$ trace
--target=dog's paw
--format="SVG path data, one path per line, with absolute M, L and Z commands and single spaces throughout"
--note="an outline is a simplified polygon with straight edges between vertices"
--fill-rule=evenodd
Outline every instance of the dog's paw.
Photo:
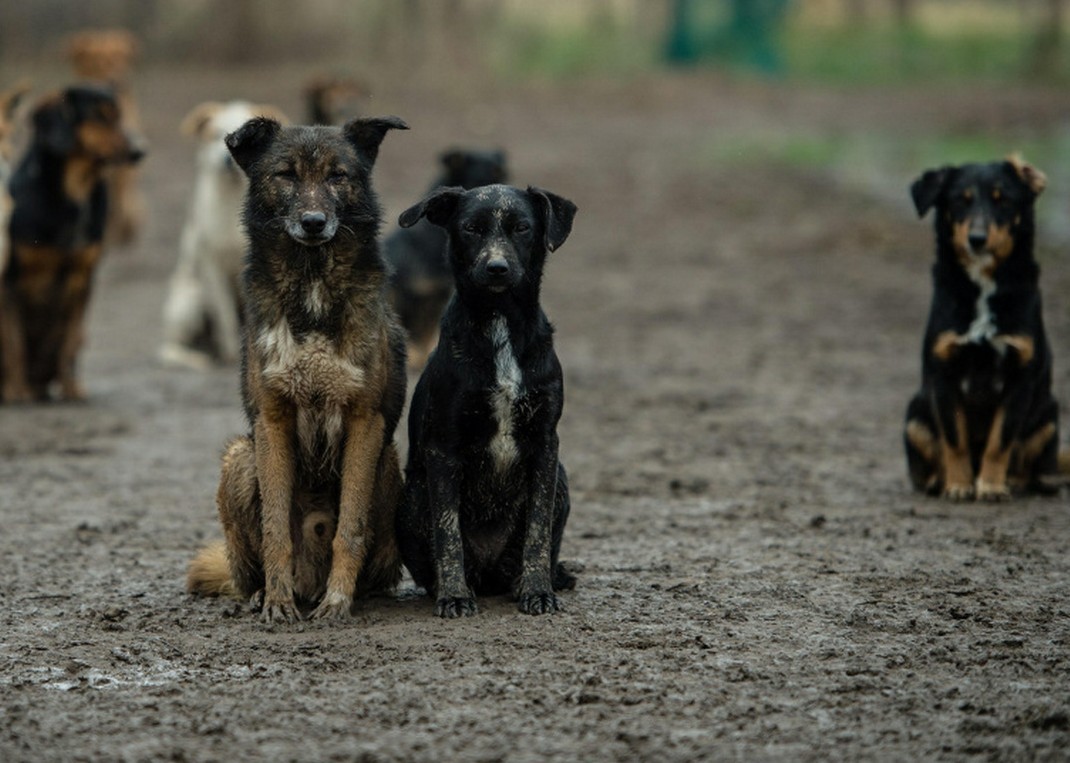
M 518 609 L 522 612 L 533 615 L 547 614 L 561 611 L 561 606 L 556 596 L 551 592 L 535 592 L 537 593 L 523 594 L 519 596 L 518 603 Z
M 949 484 L 944 487 L 943 497 L 948 500 L 957 502 L 973 500 L 974 495 L 974 486 L 967 484 Z
M 976 495 L 979 500 L 991 502 L 999 502 L 1011 500 L 1011 492 L 1010 488 L 1007 484 L 991 483 L 978 479 L 976 487 Z
M 300 612 L 291 596 L 288 600 L 280 598 L 266 597 L 265 595 L 261 613 L 261 620 L 265 623 L 292 623 L 302 619 Z
M 264 604 L 265 591 L 262 588 L 250 596 L 248 603 L 249 610 L 254 613 L 258 613 L 262 612 Z
M 336 620 L 345 618 L 350 614 L 351 598 L 337 592 L 328 592 L 320 603 L 311 614 L 311 619 L 323 619 Z
M 475 615 L 478 610 L 475 599 L 469 596 L 462 597 L 452 596 L 445 596 L 437 599 L 435 607 L 435 614 L 440 617 L 450 619 Z

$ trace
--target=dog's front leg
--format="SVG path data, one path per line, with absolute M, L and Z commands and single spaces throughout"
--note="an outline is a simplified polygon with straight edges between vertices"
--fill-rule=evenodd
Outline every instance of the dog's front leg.
M 450 458 L 439 448 L 429 446 L 425 453 L 430 510 L 432 519 L 431 538 L 435 569 L 435 614 L 441 617 L 450 618 L 474 615 L 478 611 L 474 595 L 465 578 L 463 542 L 460 527 L 460 491 L 459 476 L 460 466 L 456 459 Z
M 239 310 L 230 280 L 216 261 L 204 258 L 209 261 L 202 262 L 202 271 L 208 296 L 208 308 L 212 315 L 216 343 L 219 353 L 220 360 L 228 364 L 235 363 L 239 360 L 241 349 L 240 345 L 241 331 L 238 312 Z
M 0 294 L 0 360 L 2 360 L 2 401 L 9 403 L 24 403 L 33 401 L 33 393 L 27 380 L 26 350 L 21 316 L 12 294 L 6 290 Z
M 557 487 L 558 465 L 558 436 L 552 432 L 540 452 L 533 474 L 534 484 L 526 518 L 527 522 L 524 540 L 522 572 L 516 594 L 520 611 L 530 614 L 541 614 L 559 611 L 560 606 L 552 587 L 552 572 L 551 551 L 554 504 Z
M 377 413 L 363 412 L 351 418 L 346 429 L 346 443 L 343 457 L 341 491 L 338 522 L 332 545 L 331 567 L 323 599 L 313 613 L 312 618 L 339 617 L 347 615 L 351 607 L 358 577 L 362 569 L 367 551 L 371 541 L 369 520 L 377 465 L 382 451 L 385 428 L 383 417 Z
M 1008 500 L 1011 496 L 1010 488 L 1007 481 L 1013 446 L 1019 439 L 1026 411 L 1034 393 L 1033 385 L 1026 383 L 1019 385 L 1011 391 L 1003 405 L 996 409 L 990 427 L 976 483 L 976 494 L 979 499 L 990 501 Z
M 262 407 L 254 425 L 256 468 L 261 493 L 262 511 L 262 553 L 265 581 L 262 619 L 266 622 L 281 621 L 289 622 L 301 618 L 294 599 L 293 584 L 293 542 L 290 519 L 294 477 L 293 435 L 294 421 L 292 410 L 280 401 L 273 401 Z

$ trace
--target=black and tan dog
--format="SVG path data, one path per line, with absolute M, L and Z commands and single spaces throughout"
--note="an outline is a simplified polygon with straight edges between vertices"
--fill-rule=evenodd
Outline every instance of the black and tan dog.
M 435 613 L 446 618 L 476 613 L 475 594 L 515 593 L 520 611 L 538 615 L 560 609 L 555 591 L 573 587 L 575 580 L 557 560 L 570 505 L 566 473 L 558 457 L 557 425 L 563 408 L 563 374 L 551 340 L 553 330 L 538 301 L 546 254 L 559 248 L 570 233 L 576 207 L 571 202 L 547 191 L 493 185 L 466 191 L 457 187 L 437 190 L 399 217 L 404 227 L 424 218 L 448 231 L 450 261 L 457 289 L 441 321 L 441 339 L 415 389 L 408 422 L 410 447 L 405 498 L 397 523 L 399 549 L 415 581 L 436 598 Z
M 438 338 L 439 320 L 453 290 L 453 276 L 446 258 L 446 232 L 423 220 L 408 228 L 400 228 L 384 239 L 384 256 L 390 268 L 391 300 L 408 335 L 409 362 L 411 367 L 418 369 L 423 367 Z M 428 190 L 444 187 L 461 187 L 467 189 L 507 182 L 508 174 L 504 152 L 452 149 L 439 156 L 444 171 Z
M 920 217 L 934 207 L 937 255 L 933 271 L 933 298 L 923 346 L 921 389 L 910 403 L 906 415 L 905 442 L 910 478 L 915 488 L 954 499 L 1003 500 L 1010 496 L 1012 487 L 1043 489 L 1058 470 L 1058 409 L 1051 392 L 1052 357 L 1043 324 L 1038 265 L 1034 259 L 1034 202 L 1045 186 L 1045 175 L 1014 157 L 1002 162 L 945 167 L 925 172 L 910 188 Z
M 227 147 L 250 180 L 244 215 L 250 245 L 242 280 L 245 309 L 242 383 L 244 404 L 252 432 L 231 442 L 224 455 L 217 504 L 226 542 L 206 548 L 191 564 L 187 581 L 190 592 L 206 594 L 231 593 L 255 597 L 266 621 L 294 620 L 313 607 L 312 617 L 347 615 L 356 594 L 393 587 L 401 575 L 392 522 L 403 488 L 393 436 L 405 399 L 404 338 L 385 296 L 386 275 L 376 240 L 382 214 L 369 178 L 385 132 L 407 127 L 401 120 L 391 117 L 353 120 L 342 127 L 282 127 L 275 119 L 254 118 L 226 138 Z
M 8 260 L 0 280 L 0 354 L 2 358 L 2 395 L 5 402 L 24 402 L 47 399 L 51 384 L 58 381 L 63 400 L 80 400 L 86 396 L 76 374 L 76 360 L 84 339 L 84 321 L 89 301 L 93 276 L 103 251 L 104 228 L 109 200 L 104 176 L 110 167 L 138 162 L 143 153 L 136 138 L 121 127 L 118 104 L 110 91 L 79 85 L 45 98 L 32 114 L 33 140 L 11 180 L 12 209 Z

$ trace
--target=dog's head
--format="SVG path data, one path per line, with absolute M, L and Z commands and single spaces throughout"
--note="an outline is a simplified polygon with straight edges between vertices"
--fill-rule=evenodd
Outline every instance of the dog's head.
M 141 138 L 132 134 L 121 125 L 119 105 L 110 89 L 87 85 L 78 85 L 47 97 L 36 107 L 32 117 L 35 146 L 46 152 L 61 156 L 90 160 L 94 165 L 136 163 L 146 154 Z
M 444 168 L 444 174 L 438 185 L 451 187 L 455 186 L 467 189 L 488 185 L 501 184 L 509 181 L 505 154 L 502 150 L 482 151 L 462 149 L 451 149 L 440 155 L 439 159 Z
M 235 131 L 248 121 L 259 116 L 269 117 L 285 124 L 289 121 L 282 111 L 271 105 L 259 105 L 241 101 L 219 102 L 212 101 L 198 104 L 182 120 L 180 128 L 183 134 L 196 138 L 201 143 L 197 159 L 202 170 L 221 173 L 226 177 L 237 179 L 245 177 L 235 162 L 225 142 L 226 136 Z
M 531 186 L 525 190 L 503 185 L 492 185 L 469 190 L 455 187 L 433 190 L 425 199 L 401 214 L 398 224 L 409 228 L 422 218 L 448 231 L 451 264 L 459 287 L 470 285 L 479 290 L 499 294 L 510 291 L 525 281 L 538 284 L 546 255 L 562 245 L 570 233 L 576 209 L 572 202 L 552 193 Z
M 1015 252 L 1017 241 L 1023 233 L 1032 235 L 1034 201 L 1046 186 L 1045 174 L 1015 156 L 1001 162 L 944 167 L 927 171 L 911 185 L 911 194 L 919 216 L 924 216 L 930 208 L 935 208 L 937 216 L 937 231 L 948 238 L 958 262 L 972 274 L 982 274 L 988 277 Z
M 259 116 L 226 137 L 226 146 L 251 182 L 245 217 L 251 233 L 269 234 L 277 230 L 303 246 L 319 246 L 332 240 L 340 229 L 354 235 L 356 225 L 377 229 L 379 220 L 378 206 L 371 189 L 370 174 L 385 134 L 392 129 L 407 129 L 405 122 L 396 117 L 354 119 L 342 127 L 284 127 L 276 120 Z
M 369 89 L 365 83 L 349 77 L 323 76 L 309 81 L 306 85 L 304 91 L 310 122 L 317 125 L 338 125 L 358 117 L 363 103 L 370 93 Z
M 121 29 L 89 30 L 73 34 L 67 39 L 67 55 L 75 72 L 80 78 L 118 84 L 127 82 L 133 62 L 138 52 L 138 41 L 132 33 Z

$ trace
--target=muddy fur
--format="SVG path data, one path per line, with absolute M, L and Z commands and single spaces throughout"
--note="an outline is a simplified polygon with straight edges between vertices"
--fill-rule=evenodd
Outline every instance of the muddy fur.
M 576 209 L 570 201 L 545 191 L 494 185 L 470 190 L 451 188 L 436 191 L 400 216 L 404 227 L 424 218 L 449 232 L 449 259 L 457 290 L 442 319 L 440 341 L 415 389 L 408 422 L 410 443 L 405 500 L 397 521 L 399 548 L 413 578 L 435 598 L 435 613 L 445 618 L 475 614 L 477 594 L 514 593 L 521 611 L 532 614 L 555 612 L 560 606 L 555 591 L 573 587 L 574 579 L 557 560 L 570 505 L 566 473 L 558 458 L 557 426 L 563 407 L 563 373 L 553 346 L 553 330 L 538 301 L 545 258 L 568 237 Z
M 12 211 L 9 229 L 9 249 L 0 282 L 0 351 L 3 401 L 26 402 L 48 399 L 53 383 L 58 383 L 62 399 L 79 401 L 86 396 L 76 372 L 93 278 L 103 252 L 104 229 L 108 206 L 107 171 L 117 166 L 135 163 L 143 157 L 137 138 L 122 128 L 118 106 L 111 90 L 79 85 L 45 97 L 32 112 L 33 133 L 30 145 L 11 180 Z
M 352 120 L 343 127 L 284 127 L 269 117 L 253 119 L 225 139 L 231 154 L 250 180 L 244 219 L 250 242 L 242 283 L 246 316 L 243 345 L 242 394 L 251 433 L 232 441 L 224 455 L 217 504 L 225 538 L 230 579 L 237 594 L 260 600 L 265 621 L 347 615 L 356 594 L 392 588 L 401 576 L 393 529 L 394 512 L 401 497 L 401 478 L 393 436 L 405 399 L 404 337 L 385 297 L 385 273 L 377 244 L 381 213 L 369 179 L 381 140 L 388 130 L 406 127 L 394 117 Z M 188 578 L 190 591 L 209 593 L 218 574 Z
M 922 387 L 908 405 L 904 435 L 909 474 L 914 488 L 954 500 L 1005 500 L 1015 488 L 1051 491 L 1058 472 L 1058 407 L 1052 395 L 1052 354 L 1044 329 L 1038 267 L 1033 255 L 1035 200 L 1046 185 L 1043 173 L 1014 157 L 1002 162 L 943 167 L 925 172 L 912 186 L 912 194 L 919 216 L 935 209 L 936 262 L 933 268 L 933 298 L 922 349 Z

